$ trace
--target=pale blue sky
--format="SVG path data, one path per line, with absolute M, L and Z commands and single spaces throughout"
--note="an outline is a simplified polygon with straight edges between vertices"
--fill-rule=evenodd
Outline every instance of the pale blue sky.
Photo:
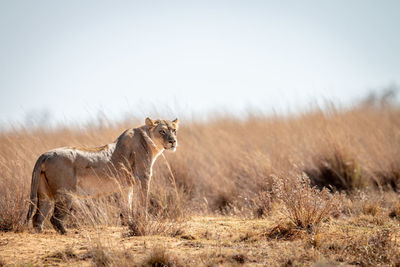
M 279 111 L 302 107 L 327 98 L 346 104 L 365 95 L 371 90 L 400 82 L 400 1 L 356 0 L 302 1 L 114 1 L 15 1 L 0 0 L 0 123 L 17 121 L 21 122 L 46 110 L 53 121 L 65 122 L 86 120 L 97 116 L 99 109 L 113 118 L 120 118 L 128 112 L 140 116 L 156 113 L 155 107 L 166 116 L 188 116 L 220 109 L 237 113 L 250 107 L 267 111 L 275 110 Z

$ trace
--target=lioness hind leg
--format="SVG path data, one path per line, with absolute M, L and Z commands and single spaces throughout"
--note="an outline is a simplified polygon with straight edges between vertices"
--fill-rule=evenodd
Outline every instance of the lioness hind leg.
M 42 232 L 43 224 L 43 223 L 49 212 L 52 206 L 52 203 L 50 199 L 44 197 L 40 197 L 40 195 L 38 199 L 37 209 L 35 214 L 33 217 L 33 226 L 38 233 Z
M 66 234 L 66 230 L 63 224 L 63 222 L 66 216 L 69 212 L 72 204 L 72 201 L 68 198 L 67 198 L 63 200 L 65 201 L 58 201 L 55 203 L 54 212 L 50 220 L 50 221 L 55 229 L 56 230 L 60 233 L 62 234 Z

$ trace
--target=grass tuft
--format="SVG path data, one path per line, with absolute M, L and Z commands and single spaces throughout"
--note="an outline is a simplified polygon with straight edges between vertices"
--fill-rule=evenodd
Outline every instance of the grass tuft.
M 341 191 L 354 192 L 355 190 L 364 188 L 370 180 L 364 175 L 366 175 L 358 162 L 343 151 L 335 148 L 332 154 L 328 157 L 316 157 L 315 162 L 316 168 L 305 170 L 305 173 L 310 177 L 312 185 L 318 186 L 321 189 L 325 187 L 334 190 Z
M 143 266 L 159 267 L 170 266 L 180 266 L 183 265 L 179 262 L 177 258 L 172 256 L 166 251 L 165 247 L 161 246 L 155 246 L 150 253 L 143 263 Z
M 106 267 L 111 266 L 111 265 L 113 261 L 112 252 L 101 244 L 99 241 L 96 245 L 91 248 L 88 254 L 88 255 L 92 260 L 93 264 L 97 267 Z
M 384 171 L 380 171 L 376 173 L 377 180 L 374 180 L 374 184 L 377 188 L 382 189 L 386 191 L 388 190 L 392 190 L 395 192 L 400 192 L 400 170 L 398 166 L 396 165 L 392 165 L 391 167 Z
M 260 191 L 255 199 L 253 199 L 254 206 L 253 213 L 254 214 L 256 218 L 262 218 L 269 214 L 271 209 L 272 201 L 272 199 L 271 192 L 267 191 Z
M 157 235 L 161 234 L 168 235 L 173 235 L 179 232 L 182 232 L 182 222 L 186 219 L 183 207 L 178 204 L 180 200 L 179 195 L 176 195 L 170 191 L 164 191 L 157 195 L 153 194 L 151 198 L 148 212 L 146 212 L 146 207 L 144 204 L 144 197 L 139 187 L 135 187 L 132 202 L 132 209 L 125 212 L 127 218 L 126 223 L 128 226 L 129 231 L 128 235 L 133 236 L 138 236 Z
M 327 188 L 320 190 L 315 187 L 311 187 L 310 180 L 304 173 L 301 175 L 291 176 L 291 177 L 284 179 L 275 178 L 273 190 L 277 199 L 283 203 L 285 213 L 288 219 L 296 226 L 304 229 L 316 226 L 324 220 L 329 218 L 333 213 L 337 213 L 340 208 L 340 198 L 338 193 L 331 194 Z
M 400 263 L 400 251 L 393 238 L 393 232 L 387 229 L 382 229 L 384 230 L 379 230 L 370 236 L 366 237 L 354 238 L 348 241 L 348 243 L 344 250 L 345 252 L 350 254 L 354 257 L 352 263 L 365 266 L 375 266 L 379 264 L 385 264 L 394 266 L 398 266 Z
M 0 183 L 0 196 L 1 194 L 0 203 L 0 231 L 8 232 L 9 231 L 19 231 L 23 229 L 26 212 L 28 203 L 25 198 L 25 192 L 23 184 L 17 181 L 12 181 L 2 180 Z
M 268 239 L 292 240 L 303 238 L 305 234 L 306 234 L 305 229 L 297 227 L 291 222 L 281 222 L 271 229 L 265 234 Z

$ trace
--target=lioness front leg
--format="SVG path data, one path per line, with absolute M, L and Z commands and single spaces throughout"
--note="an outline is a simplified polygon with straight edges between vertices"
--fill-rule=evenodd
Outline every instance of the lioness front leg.
M 146 167 L 146 165 L 142 166 L 144 168 L 138 168 L 135 173 L 140 185 L 140 191 L 139 193 L 141 202 L 140 204 L 145 208 L 145 212 L 146 218 L 147 220 L 148 211 L 149 193 L 150 189 L 151 173 L 151 166 L 149 163 Z
M 147 221 L 148 215 L 148 207 L 149 201 L 150 183 L 150 178 L 140 179 L 141 187 L 141 197 L 143 205 L 145 208 L 145 215 Z
M 145 214 L 147 220 L 148 215 L 148 211 L 149 193 L 152 170 L 152 163 L 149 159 L 144 161 L 136 161 L 134 175 L 139 183 L 140 188 L 139 193 L 141 205 L 145 208 Z
M 132 216 L 133 208 L 133 195 L 134 191 L 132 186 L 127 187 L 129 188 L 124 188 L 120 193 L 116 193 L 115 195 L 118 199 L 118 203 L 120 212 L 119 217 L 120 215 L 120 220 L 122 225 L 127 225 L 127 223 L 131 220 Z

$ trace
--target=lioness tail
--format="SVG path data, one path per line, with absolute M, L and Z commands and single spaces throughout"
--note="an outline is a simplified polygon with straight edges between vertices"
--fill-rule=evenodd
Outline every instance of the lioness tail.
M 37 194 L 39 183 L 39 181 L 40 175 L 42 171 L 42 164 L 45 159 L 46 159 L 46 155 L 42 154 L 37 161 L 34 167 L 32 175 L 31 188 L 30 199 L 30 203 L 27 215 L 26 222 L 24 223 L 28 223 L 32 216 L 34 210 L 37 204 Z

